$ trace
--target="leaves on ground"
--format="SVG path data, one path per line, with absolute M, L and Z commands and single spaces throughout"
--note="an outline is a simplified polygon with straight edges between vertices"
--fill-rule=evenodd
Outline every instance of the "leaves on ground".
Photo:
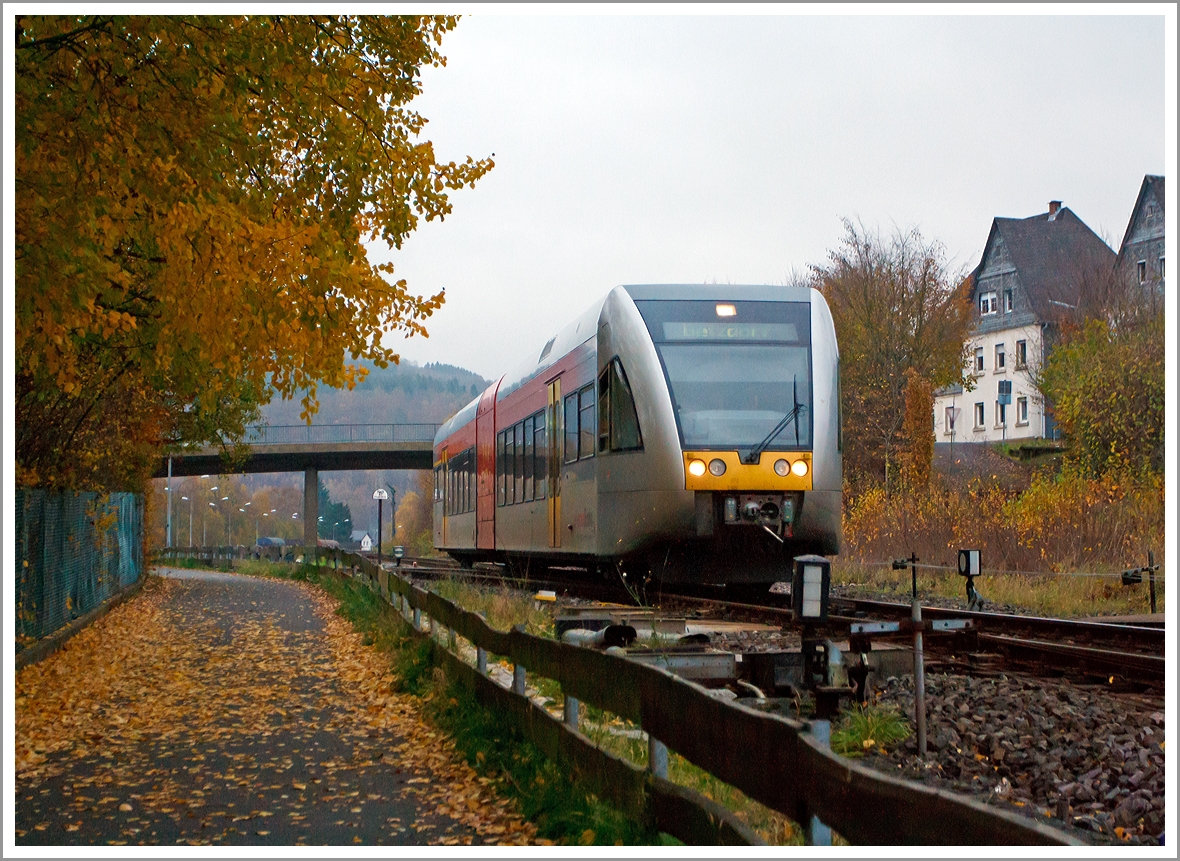
M 535 841 L 535 830 L 458 756 L 452 743 L 425 722 L 418 699 L 398 692 L 386 658 L 367 646 L 321 590 L 306 583 L 250 580 L 258 588 L 295 591 L 284 603 L 237 601 L 233 615 L 217 611 L 225 601 L 193 602 L 207 581 L 153 577 L 145 591 L 72 639 L 62 651 L 19 672 L 16 681 L 17 838 L 54 826 L 44 837 L 51 842 L 108 842 L 117 823 L 119 842 L 156 843 L 168 828 L 179 829 L 180 842 L 208 843 L 249 838 L 255 842 L 323 842 L 332 828 L 358 827 L 366 842 L 494 843 L 525 844 Z M 62 792 L 56 810 L 36 810 L 45 821 L 30 821 L 44 786 Z M 373 814 L 391 804 L 409 803 L 412 816 L 390 816 L 374 830 Z M 232 591 L 238 578 L 223 578 L 216 587 Z M 306 621 L 288 618 L 301 603 Z M 252 809 L 242 810 L 241 793 L 249 793 Z

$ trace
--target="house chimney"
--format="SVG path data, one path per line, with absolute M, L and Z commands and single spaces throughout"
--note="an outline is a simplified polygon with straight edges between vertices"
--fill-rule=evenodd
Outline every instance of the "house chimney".
M 1060 208 L 1062 202 L 1059 200 L 1053 200 L 1049 202 L 1049 208 L 1048 213 L 1051 217 L 1056 215 Z

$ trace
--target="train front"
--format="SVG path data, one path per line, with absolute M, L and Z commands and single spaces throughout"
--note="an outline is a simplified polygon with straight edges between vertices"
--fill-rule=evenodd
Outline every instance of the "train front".
M 642 557 L 651 574 L 665 579 L 732 583 L 759 583 L 787 579 L 793 557 L 806 553 L 833 554 L 839 552 L 842 480 L 837 344 L 830 312 L 821 294 L 810 288 L 713 286 L 627 288 L 651 340 L 667 392 L 679 469 L 675 470 L 681 538 L 656 544 Z

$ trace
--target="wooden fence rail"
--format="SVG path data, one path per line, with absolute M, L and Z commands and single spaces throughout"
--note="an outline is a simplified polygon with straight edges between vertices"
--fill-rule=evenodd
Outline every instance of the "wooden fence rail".
M 481 616 L 467 611 L 356 554 L 333 548 L 262 548 L 261 559 L 327 563 L 360 580 L 408 615 L 416 610 L 471 642 L 474 646 L 559 683 L 564 694 L 633 721 L 677 754 L 761 803 L 802 824 L 816 817 L 854 844 L 983 845 L 1082 845 L 1070 834 L 1025 816 L 954 793 L 892 777 L 834 754 L 812 731 L 811 723 L 770 714 L 712 696 L 707 689 L 657 667 L 512 630 L 494 630 Z M 753 843 L 762 841 L 730 812 L 689 789 L 678 786 L 603 751 L 522 695 L 504 688 L 442 648 L 439 657 L 447 671 L 470 687 L 478 699 L 510 720 L 545 753 L 565 765 L 600 796 L 631 812 L 644 811 L 664 831 L 689 843 Z M 210 548 L 174 549 L 163 551 L 160 558 L 228 558 Z

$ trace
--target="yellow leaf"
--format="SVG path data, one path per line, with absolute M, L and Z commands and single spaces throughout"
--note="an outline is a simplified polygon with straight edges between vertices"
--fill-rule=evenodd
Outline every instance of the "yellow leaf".
M 580 845 L 593 845 L 596 835 L 594 830 L 590 829 L 586 829 L 581 835 L 579 841 Z

